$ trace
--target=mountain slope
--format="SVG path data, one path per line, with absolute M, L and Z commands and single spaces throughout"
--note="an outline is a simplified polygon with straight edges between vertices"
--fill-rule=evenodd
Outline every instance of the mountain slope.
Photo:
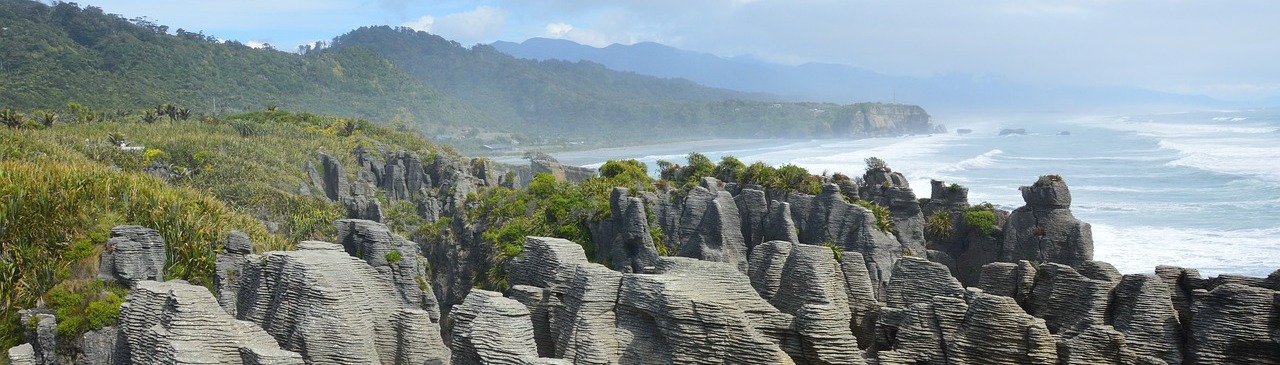
M 389 63 L 370 52 L 355 49 L 314 52 L 305 56 L 266 49 L 254 49 L 235 42 L 222 42 L 208 36 L 179 29 L 175 35 L 166 34 L 168 28 L 143 21 L 132 22 L 90 6 L 82 9 L 65 2 L 51 7 L 32 1 L 2 0 L 0 18 L 8 29 L 0 34 L 1 83 L 0 98 L 12 108 L 54 108 L 73 101 L 102 110 L 134 110 L 169 102 L 193 106 L 196 113 L 211 114 L 257 109 L 269 104 L 315 112 L 389 119 L 398 111 L 410 112 L 431 121 L 458 120 L 484 121 L 483 115 L 439 91 L 405 76 Z
M 845 65 L 814 63 L 791 66 L 764 62 L 747 57 L 723 58 L 711 54 L 689 51 L 655 43 L 619 44 L 598 48 L 558 39 L 532 38 L 521 43 L 497 42 L 492 45 L 495 49 L 519 58 L 542 60 L 554 59 L 597 62 L 614 69 L 661 77 L 685 78 L 705 85 L 749 92 L 766 92 L 780 95 L 792 100 L 810 100 L 831 102 L 882 101 L 892 100 L 927 105 L 933 108 L 1064 108 L 1170 104 L 1175 105 L 1219 105 L 1223 103 L 1206 97 L 1172 94 L 1128 87 L 1080 87 L 1057 85 L 1033 85 L 995 77 L 961 74 L 949 74 L 920 77 L 893 76 Z

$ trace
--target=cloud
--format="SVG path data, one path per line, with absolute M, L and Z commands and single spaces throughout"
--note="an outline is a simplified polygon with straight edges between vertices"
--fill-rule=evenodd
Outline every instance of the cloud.
M 404 23 L 401 25 L 403 26 L 417 30 L 426 32 L 430 32 L 435 23 L 435 18 L 429 15 L 425 15 L 416 20 Z
M 603 47 L 615 43 L 632 44 L 635 40 L 624 36 L 618 37 L 613 37 L 601 32 L 588 29 L 579 28 L 567 23 L 551 23 L 546 25 L 545 32 L 542 36 L 548 38 L 570 40 L 582 44 L 598 47 Z
M 489 6 L 479 6 L 473 10 L 445 15 L 437 18 L 430 15 L 423 16 L 415 20 L 401 24 L 411 28 L 436 34 L 463 44 L 487 43 L 494 41 L 496 36 L 503 31 L 509 14 L 505 9 Z

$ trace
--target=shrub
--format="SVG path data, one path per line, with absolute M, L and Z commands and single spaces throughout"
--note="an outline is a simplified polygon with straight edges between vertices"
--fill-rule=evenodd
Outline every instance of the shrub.
M 1042 187 L 1049 186 L 1053 185 L 1054 182 L 1061 182 L 1064 180 L 1058 175 L 1041 175 L 1034 184 L 1034 186 Z
M 877 157 L 869 157 L 864 160 L 866 165 L 866 170 L 869 171 L 878 169 L 882 169 L 888 167 L 885 161 Z
M 997 229 L 996 225 L 997 221 L 995 214 L 991 210 L 979 209 L 972 209 L 964 212 L 962 216 L 967 227 L 971 229 L 976 230 L 986 235 L 990 235 L 996 232 Z
M 396 265 L 402 259 L 402 255 L 398 250 L 394 250 L 385 254 L 384 257 L 389 265 Z
M 890 216 L 891 213 L 887 207 L 865 200 L 859 200 L 854 203 L 869 210 L 870 210 L 875 218 L 877 230 L 887 233 L 893 233 L 894 230 Z
M 953 229 L 950 212 L 945 210 L 941 210 L 927 218 L 925 226 L 925 233 L 940 240 L 945 240 L 950 238 Z

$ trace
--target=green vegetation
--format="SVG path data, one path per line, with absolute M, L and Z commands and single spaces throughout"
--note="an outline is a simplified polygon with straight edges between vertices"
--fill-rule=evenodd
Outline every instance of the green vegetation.
M 822 177 L 810 174 L 805 168 L 790 164 L 775 168 L 758 161 L 747 167 L 737 158 L 730 156 L 724 156 L 719 164 L 715 164 L 704 155 L 694 152 L 686 157 L 688 164 L 683 166 L 667 161 L 658 161 L 661 178 L 666 181 L 659 185 L 673 185 L 687 191 L 699 185 L 703 177 L 715 177 L 726 183 L 753 184 L 766 188 L 788 189 L 814 195 L 821 193 Z
M 942 240 L 949 239 L 952 233 L 953 227 L 951 219 L 951 212 L 944 210 L 940 210 L 927 218 L 924 229 L 925 233 L 930 237 Z
M 988 203 L 976 205 L 962 213 L 963 220 L 967 227 L 980 232 L 985 235 L 992 235 L 998 230 L 997 223 L 997 219 L 994 212 L 994 208 Z
M 391 265 L 397 265 L 400 260 L 401 260 L 402 256 L 401 252 L 392 250 L 384 255 L 385 260 Z
M 149 124 L 134 116 L 147 112 L 121 113 L 105 117 L 73 102 L 64 109 L 36 111 L 40 119 L 56 113 L 65 121 L 26 123 L 17 129 L 0 128 L 0 304 L 0 348 L 16 344 L 20 328 L 15 310 L 34 306 L 39 297 L 50 303 L 49 295 L 57 295 L 64 309 L 58 319 L 63 334 L 76 334 L 112 322 L 120 301 L 105 294 L 112 288 L 94 284 L 99 255 L 113 225 L 135 224 L 158 230 L 167 243 L 166 277 L 185 279 L 197 285 L 211 285 L 215 254 L 231 229 L 248 233 L 258 250 L 286 249 L 299 240 L 333 238 L 333 221 L 345 215 L 344 207 L 317 197 L 302 196 L 298 190 L 310 182 L 303 164 L 314 160 L 316 151 L 330 151 L 344 166 L 355 169 L 355 160 L 348 152 L 357 147 L 379 146 L 433 154 L 454 152 L 438 148 L 413 135 L 381 127 L 365 121 L 275 110 L 245 113 L 222 118 L 182 118 L 183 107 L 160 105 L 165 116 Z M 247 137 L 233 126 L 250 126 L 255 132 Z M 118 145 L 145 146 L 143 151 L 125 151 Z M 279 227 L 275 234 L 268 233 L 264 221 Z
M 691 135 L 756 137 L 843 136 L 880 133 L 876 128 L 854 118 L 875 104 L 779 103 L 771 96 L 704 87 L 686 80 L 657 78 L 610 70 L 596 63 L 516 59 L 484 44 L 468 48 L 440 37 L 406 28 L 366 27 L 286 53 L 269 46 L 257 49 L 196 31 L 170 28 L 143 18 L 125 19 L 93 6 L 80 7 L 72 3 L 47 4 L 26 0 L 0 0 L 0 20 L 9 28 L 0 39 L 0 58 L 5 72 L 0 72 L 0 98 L 11 107 L 26 110 L 58 108 L 73 100 L 95 110 L 75 117 L 96 120 L 121 120 L 117 111 L 152 110 L 131 116 L 132 121 L 148 123 L 207 115 L 217 116 L 258 109 L 269 104 L 280 108 L 377 119 L 434 135 L 466 136 L 477 141 L 553 143 L 598 138 L 633 141 L 687 138 Z M 47 118 L 33 113 L 11 122 L 41 124 L 71 117 Z M 479 131 L 506 131 L 499 137 L 483 137 Z M 167 103 L 184 106 L 176 109 L 156 108 Z
M 865 200 L 858 200 L 853 203 L 871 211 L 876 220 L 876 229 L 886 233 L 894 233 L 894 228 L 890 216 L 891 212 L 887 207 Z
M 1034 186 L 1043 187 L 1052 186 L 1054 182 L 1063 182 L 1061 176 L 1057 175 L 1041 175 L 1034 184 Z
M 885 161 L 877 157 L 872 156 L 865 159 L 866 169 L 868 171 L 887 168 L 887 165 Z

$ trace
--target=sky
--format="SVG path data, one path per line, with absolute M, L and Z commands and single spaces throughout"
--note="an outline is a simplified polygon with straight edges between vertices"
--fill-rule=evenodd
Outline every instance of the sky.
M 916 76 L 963 74 L 1004 77 L 1025 83 L 1088 86 L 1128 86 L 1241 101 L 1280 97 L 1280 1 L 1270 0 L 649 0 L 268 0 L 179 1 L 175 0 L 92 0 L 79 2 L 130 18 L 145 16 L 156 23 L 256 45 L 268 43 L 281 50 L 327 40 L 364 25 L 405 26 L 437 34 L 467 46 L 501 40 L 518 42 L 533 37 L 561 38 L 595 46 L 652 42 L 729 57 L 749 55 L 764 60 L 788 64 L 815 62 L 845 64 L 893 75 Z

